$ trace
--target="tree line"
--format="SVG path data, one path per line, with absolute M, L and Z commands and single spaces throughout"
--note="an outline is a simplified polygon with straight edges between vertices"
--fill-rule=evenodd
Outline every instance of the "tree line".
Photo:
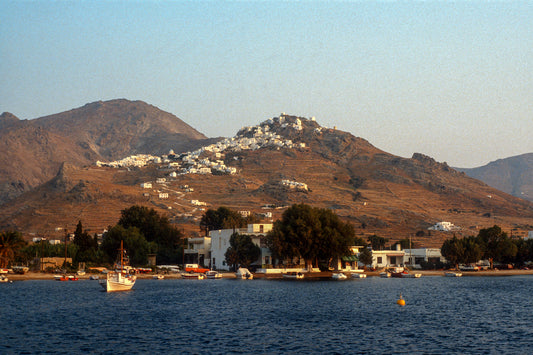
M 477 236 L 472 236 L 461 238 L 454 237 L 445 241 L 441 248 L 441 253 L 448 261 L 452 265 L 477 263 L 480 260 L 488 260 L 492 269 L 495 263 L 508 264 L 513 264 L 517 266 L 522 266 L 528 261 L 533 261 L 533 240 L 529 240 L 510 238 L 499 226 L 495 225 L 492 227 L 480 230 Z
M 119 253 L 120 244 L 122 240 L 128 255 L 129 261 L 132 266 L 143 266 L 148 264 L 148 254 L 155 254 L 158 262 L 162 264 L 177 264 L 182 262 L 184 243 L 183 235 L 178 229 L 171 225 L 167 217 L 159 215 L 154 209 L 136 205 L 121 211 L 121 216 L 117 224 L 109 227 L 102 237 L 102 241 L 99 246 L 97 234 L 91 235 L 83 228 L 82 221 L 79 221 L 76 227 L 72 243 L 68 243 L 66 253 L 71 258 L 74 266 L 81 262 L 86 263 L 87 266 L 98 265 L 110 265 L 116 261 Z M 59 245 L 51 245 L 44 239 L 37 243 L 29 245 L 24 240 L 19 232 L 0 232 L 0 266 L 5 267 L 15 262 L 26 264 L 30 263 L 35 257 L 65 257 L 65 244 Z

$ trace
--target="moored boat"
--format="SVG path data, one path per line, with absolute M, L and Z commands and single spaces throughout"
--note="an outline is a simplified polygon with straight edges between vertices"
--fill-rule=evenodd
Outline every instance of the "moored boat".
M 282 274 L 282 277 L 286 279 L 302 279 L 304 278 L 304 274 L 301 272 L 288 272 Z
M 235 275 L 237 279 L 245 279 L 249 280 L 253 279 L 253 275 L 248 269 L 244 268 L 239 268 Z
M 128 291 L 132 289 L 136 281 L 136 276 L 124 272 L 124 254 L 123 241 L 121 241 L 120 254 L 120 270 L 113 271 L 109 271 L 105 280 L 100 280 L 99 282 L 106 292 Z
M 153 279 L 161 280 L 164 279 L 164 275 L 153 275 Z
M 2 274 L 1 276 L 0 274 L 0 281 L 1 283 L 5 283 L 10 282 L 7 276 L 6 276 Z
M 339 280 L 343 280 L 347 279 L 347 277 L 344 273 L 340 272 L 341 273 L 333 273 L 332 275 L 332 279 Z
M 353 278 L 366 278 L 367 276 L 366 274 L 362 273 L 354 273 L 350 276 Z
M 182 274 L 182 277 L 186 279 L 194 279 L 201 280 L 205 279 L 205 275 L 204 274 L 196 273 L 186 273 Z
M 418 273 L 410 273 L 406 270 L 405 270 L 401 272 L 393 272 L 391 273 L 391 277 L 396 278 L 420 278 L 422 274 Z
M 219 273 L 219 272 L 212 270 L 210 270 L 205 273 L 207 279 L 218 279 L 222 278 L 222 274 Z
M 450 271 L 446 271 L 448 272 L 444 272 L 444 276 L 449 277 L 462 277 L 462 273 L 460 272 Z

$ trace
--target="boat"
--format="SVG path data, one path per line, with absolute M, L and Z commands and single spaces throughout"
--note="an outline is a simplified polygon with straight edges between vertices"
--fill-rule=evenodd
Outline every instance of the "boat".
M 212 270 L 205 272 L 205 274 L 207 279 L 218 279 L 222 278 L 222 274 L 219 273 L 219 272 Z
M 18 274 L 24 274 L 28 272 L 29 271 L 29 267 L 23 266 L 12 266 L 12 269 L 13 273 Z
M 382 272 L 378 275 L 382 278 L 389 278 L 391 277 L 391 273 L 387 271 L 384 271 Z
M 410 273 L 406 270 L 399 272 L 393 272 L 391 273 L 391 277 L 396 278 L 420 278 L 422 274 L 418 273 Z
M 77 270 L 77 275 L 82 276 L 86 275 L 86 271 L 84 270 L 79 270 L 78 272 Z
M 449 277 L 462 277 L 462 273 L 460 272 L 450 271 L 446 271 L 448 272 L 444 272 L 444 276 Z
M 246 279 L 250 280 L 253 279 L 253 274 L 246 268 L 239 268 L 235 275 L 237 279 Z
M 183 278 L 188 279 L 196 279 L 201 280 L 205 279 L 205 275 L 204 274 L 196 273 L 183 273 L 182 276 Z
M 304 278 L 304 274 L 301 272 L 288 272 L 282 274 L 282 277 L 286 279 L 302 279 Z
M 340 272 L 341 273 L 333 273 L 332 275 L 332 279 L 339 280 L 343 280 L 347 279 L 347 277 L 344 273 Z
M 0 269 L 0 274 L 7 274 L 9 273 L 9 269 L 3 268 Z
M 74 275 L 69 275 L 68 277 L 67 275 L 67 280 L 70 281 L 78 281 L 78 277 Z
M 350 276 L 353 278 L 366 278 L 367 276 L 366 274 L 362 273 L 354 273 Z
M 161 280 L 164 279 L 164 275 L 153 275 L 153 279 Z
M 10 282 L 7 276 L 6 276 L 2 274 L 1 276 L 0 274 L 0 283 L 5 283 Z
M 132 289 L 136 281 L 136 276 L 124 272 L 124 254 L 123 241 L 121 241 L 120 254 L 120 270 L 109 271 L 105 280 L 100 280 L 99 282 L 106 292 L 128 291 Z
M 205 273 L 209 271 L 211 269 L 199 267 L 198 264 L 186 264 L 185 266 L 185 270 L 186 272 Z
M 99 280 L 99 276 L 97 275 L 92 275 L 88 278 L 91 280 Z

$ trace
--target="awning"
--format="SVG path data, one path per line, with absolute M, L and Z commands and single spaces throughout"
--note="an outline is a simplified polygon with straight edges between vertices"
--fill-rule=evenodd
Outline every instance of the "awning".
M 350 262 L 358 261 L 358 260 L 357 256 L 353 255 L 349 255 L 351 256 L 343 256 L 341 259 L 343 260 L 341 261 Z

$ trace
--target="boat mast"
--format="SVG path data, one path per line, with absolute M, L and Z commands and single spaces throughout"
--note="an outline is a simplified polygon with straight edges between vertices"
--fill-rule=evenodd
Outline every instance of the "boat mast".
M 121 266 L 121 273 L 124 273 L 123 268 L 123 240 L 121 240 L 120 254 L 121 260 L 120 258 Z

